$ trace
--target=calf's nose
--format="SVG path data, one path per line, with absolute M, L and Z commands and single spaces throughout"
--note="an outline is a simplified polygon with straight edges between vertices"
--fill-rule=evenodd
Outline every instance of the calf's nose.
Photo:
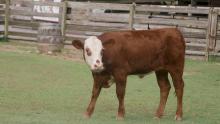
M 96 69 L 98 67 L 96 63 L 94 66 Z
M 96 60 L 96 63 L 99 64 L 100 64 L 100 60 Z
M 103 64 L 100 60 L 97 59 L 93 65 L 94 70 L 95 69 L 102 68 Z
M 97 59 L 98 60 L 96 60 L 94 65 L 96 66 L 94 67 L 102 66 L 103 66 L 103 65 L 101 61 Z

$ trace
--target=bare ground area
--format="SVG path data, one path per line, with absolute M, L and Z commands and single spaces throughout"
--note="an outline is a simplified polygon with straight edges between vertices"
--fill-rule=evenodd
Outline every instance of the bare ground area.
M 23 53 L 34 53 L 38 54 L 45 55 L 62 59 L 75 61 L 79 62 L 83 62 L 83 58 L 82 51 L 75 49 L 73 46 L 69 45 L 65 45 L 61 53 L 47 54 L 43 53 L 39 53 L 38 48 L 38 44 L 34 42 L 12 40 L 8 42 L 4 42 L 0 44 L 0 51 L 7 51 Z

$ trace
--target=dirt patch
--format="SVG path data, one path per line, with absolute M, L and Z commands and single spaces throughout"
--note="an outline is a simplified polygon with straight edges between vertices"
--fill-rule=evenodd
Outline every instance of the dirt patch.
M 22 49 L 21 47 L 15 46 L 8 44 L 3 44 L 5 45 L 0 45 L 0 51 L 9 51 L 14 52 L 25 53 L 29 52 L 27 53 L 33 52 L 34 49 L 30 49 L 28 48 Z
M 68 47 L 68 48 L 65 46 L 61 53 L 57 53 L 50 55 L 49 56 L 58 58 L 68 60 L 79 62 L 84 62 L 83 58 L 83 54 L 82 51 L 76 49 L 72 47 L 73 48 Z M 43 55 L 47 55 L 49 54 L 45 54 Z
M 216 63 L 216 65 L 220 66 L 220 63 Z
M 17 53 L 29 53 L 40 54 L 49 56 L 61 59 L 69 60 L 78 62 L 82 62 L 84 61 L 83 58 L 82 51 L 76 49 L 70 45 L 64 46 L 61 53 L 47 54 L 45 54 L 39 53 L 38 48 L 37 50 L 38 44 L 33 42 L 16 41 L 9 41 L 11 42 L 4 43 L 0 43 L 0 51 L 19 52 Z

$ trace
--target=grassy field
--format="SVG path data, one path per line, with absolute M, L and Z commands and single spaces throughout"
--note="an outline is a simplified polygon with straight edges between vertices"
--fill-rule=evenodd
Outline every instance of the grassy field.
M 87 67 L 84 63 L 75 62 L 71 60 L 66 60 L 37 54 L 29 52 L 0 51 L 0 124 L 104 124 L 155 124 L 170 124 L 174 123 L 187 124 L 220 124 L 220 63 L 207 62 L 203 62 L 187 60 L 184 76 L 185 83 L 184 106 L 184 118 L 182 122 L 174 122 L 174 116 L 176 108 L 176 98 L 173 93 L 174 91 L 172 87 L 166 108 L 164 118 L 157 120 L 153 119 L 154 113 L 159 102 L 159 89 L 156 82 L 154 74 L 148 75 L 143 80 L 135 76 L 129 77 L 126 93 L 126 117 L 124 121 L 116 121 L 115 117 L 117 110 L 118 102 L 115 93 L 115 84 L 109 89 L 103 89 L 97 103 L 96 109 L 92 118 L 88 120 L 84 119 L 82 116 L 90 99 L 92 84 L 92 79 L 91 74 Z

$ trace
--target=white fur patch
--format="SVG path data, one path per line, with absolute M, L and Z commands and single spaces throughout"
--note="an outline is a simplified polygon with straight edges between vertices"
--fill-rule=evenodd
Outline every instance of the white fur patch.
M 86 63 L 88 64 L 91 70 L 100 71 L 98 70 L 103 70 L 102 56 L 101 54 L 103 47 L 102 43 L 97 37 L 93 36 L 89 37 L 89 38 L 85 40 L 84 47 L 84 51 L 85 49 L 84 54 Z M 86 49 L 90 49 L 89 50 L 91 53 L 91 55 L 88 55 Z

